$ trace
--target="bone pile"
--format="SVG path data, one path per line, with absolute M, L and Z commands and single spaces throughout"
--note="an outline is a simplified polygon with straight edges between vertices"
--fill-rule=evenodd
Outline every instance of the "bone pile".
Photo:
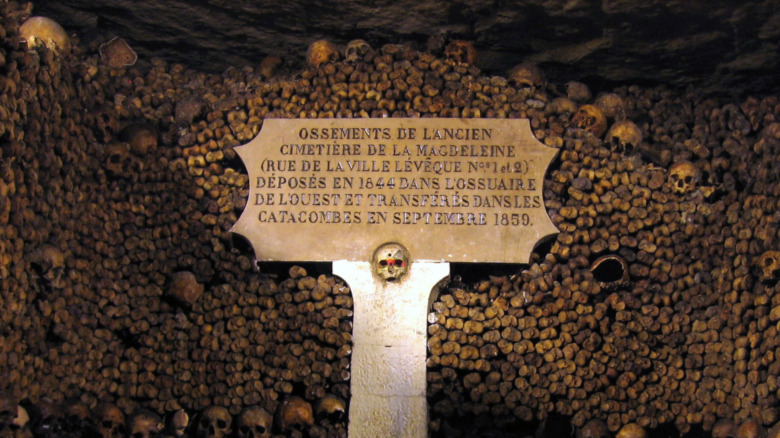
M 456 277 L 439 292 L 429 314 L 428 399 L 431 436 L 530 436 L 567 425 L 557 436 L 764 436 L 778 423 L 780 313 L 778 244 L 780 109 L 777 96 L 734 98 L 702 96 L 696 92 L 631 86 L 594 94 L 583 83 L 547 84 L 540 68 L 524 64 L 503 75 L 485 75 L 475 66 L 476 52 L 468 43 L 453 41 L 439 57 L 401 44 L 375 48 L 356 40 L 342 50 L 325 40 L 311 44 L 308 65 L 289 74 L 276 72 L 282 60 L 269 56 L 255 68 L 232 68 L 217 76 L 152 58 L 142 67 L 129 44 L 115 38 L 82 45 L 49 20 L 32 20 L 32 4 L 0 2 L 0 423 L 0 436 L 33 437 L 272 436 L 346 437 L 350 374 L 352 299 L 347 284 L 329 275 L 310 275 L 298 265 L 278 277 L 260 271 L 247 244 L 228 232 L 247 202 L 249 180 L 233 148 L 254 138 L 266 117 L 528 117 L 537 139 L 561 151 L 544 184 L 546 208 L 561 233 L 536 248 L 530 264 L 513 275 L 492 276 L 466 284 Z

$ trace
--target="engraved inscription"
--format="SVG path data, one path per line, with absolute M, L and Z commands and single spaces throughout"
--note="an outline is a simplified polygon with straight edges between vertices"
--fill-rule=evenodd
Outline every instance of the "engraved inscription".
M 246 165 L 250 179 L 250 193 L 245 211 L 232 230 L 245 236 L 253 243 L 258 260 L 319 261 L 368 259 L 366 252 L 386 241 L 399 241 L 422 261 L 526 263 L 531 250 L 538 240 L 557 231 L 547 216 L 542 197 L 542 183 L 547 167 L 557 151 L 540 143 L 533 136 L 527 119 L 267 119 L 256 139 L 235 149 Z

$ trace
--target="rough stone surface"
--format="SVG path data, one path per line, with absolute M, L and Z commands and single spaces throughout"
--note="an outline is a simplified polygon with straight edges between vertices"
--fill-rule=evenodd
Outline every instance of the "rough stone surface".
M 487 72 L 503 73 L 519 62 L 537 62 L 543 67 L 550 81 L 561 89 L 566 80 L 581 80 L 597 91 L 619 84 L 653 85 L 659 83 L 682 87 L 693 85 L 717 93 L 738 95 L 764 93 L 777 89 L 778 48 L 780 37 L 780 11 L 775 0 L 728 1 L 722 0 L 667 1 L 655 0 L 534 0 L 519 2 L 460 0 L 409 0 L 368 2 L 345 0 L 339 2 L 214 0 L 193 2 L 178 0 L 163 2 L 144 0 L 60 0 L 36 2 L 35 13 L 57 19 L 67 30 L 96 45 L 116 35 L 126 39 L 142 58 L 159 57 L 183 63 L 200 70 L 219 72 L 230 66 L 257 65 L 266 54 L 283 57 L 289 70 L 296 70 L 302 65 L 308 44 L 324 37 L 344 47 L 349 40 L 362 37 L 375 47 L 388 43 L 404 42 L 440 54 L 446 42 L 456 39 L 470 40 L 479 51 L 478 65 Z

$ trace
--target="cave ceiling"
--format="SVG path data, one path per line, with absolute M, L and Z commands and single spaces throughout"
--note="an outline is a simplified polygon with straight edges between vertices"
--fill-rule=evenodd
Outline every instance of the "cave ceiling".
M 776 0 L 728 1 L 717 0 L 669 1 L 647 0 L 532 0 L 526 1 L 478 0 L 337 0 L 333 1 L 192 0 L 61 0 L 34 2 L 34 14 L 48 16 L 58 21 L 90 50 L 115 35 L 130 43 L 142 61 L 158 57 L 203 71 L 220 72 L 229 67 L 256 66 L 265 55 L 281 56 L 288 71 L 297 71 L 303 65 L 307 45 L 318 39 L 327 39 L 343 47 L 349 41 L 360 37 L 376 47 L 390 43 L 403 43 L 438 54 L 449 41 L 460 39 L 471 42 L 479 52 L 478 66 L 487 74 L 503 74 L 517 63 L 530 62 L 541 65 L 553 85 L 573 80 L 584 82 L 597 91 L 620 85 L 652 86 L 662 84 L 681 89 L 690 86 L 713 93 L 737 96 L 776 94 L 778 85 L 778 46 L 780 42 L 780 3 Z

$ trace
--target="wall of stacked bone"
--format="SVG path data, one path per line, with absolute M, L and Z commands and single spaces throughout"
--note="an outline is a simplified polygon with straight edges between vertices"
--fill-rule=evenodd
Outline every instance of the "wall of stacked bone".
M 119 38 L 90 49 L 60 33 L 55 24 L 39 21 L 25 27 L 33 5 L 3 2 L 0 6 L 0 432 L 4 436 L 154 436 L 160 428 L 166 436 L 345 436 L 349 395 L 352 300 L 347 284 L 326 274 L 314 278 L 297 265 L 280 277 L 259 272 L 249 249 L 228 232 L 247 202 L 248 178 L 232 148 L 254 138 L 266 117 L 528 117 L 539 141 L 562 150 L 543 185 L 547 210 L 561 233 L 537 248 L 530 263 L 514 275 L 494 276 L 467 283 L 456 277 L 440 291 L 429 315 L 428 392 L 431 436 L 548 436 L 563 423 L 577 436 L 762 436 L 777 436 L 779 383 L 780 255 L 778 248 L 780 106 L 777 95 L 720 100 L 689 91 L 631 86 L 594 93 L 578 81 L 554 87 L 535 66 L 520 66 L 503 76 L 485 76 L 473 65 L 475 53 L 467 43 L 453 42 L 440 57 L 397 44 L 374 48 L 358 41 L 341 52 L 323 41 L 311 45 L 308 65 L 290 75 L 274 71 L 280 59 L 267 57 L 257 68 L 230 69 L 217 76 L 152 59 L 147 69 L 136 65 L 133 50 Z

